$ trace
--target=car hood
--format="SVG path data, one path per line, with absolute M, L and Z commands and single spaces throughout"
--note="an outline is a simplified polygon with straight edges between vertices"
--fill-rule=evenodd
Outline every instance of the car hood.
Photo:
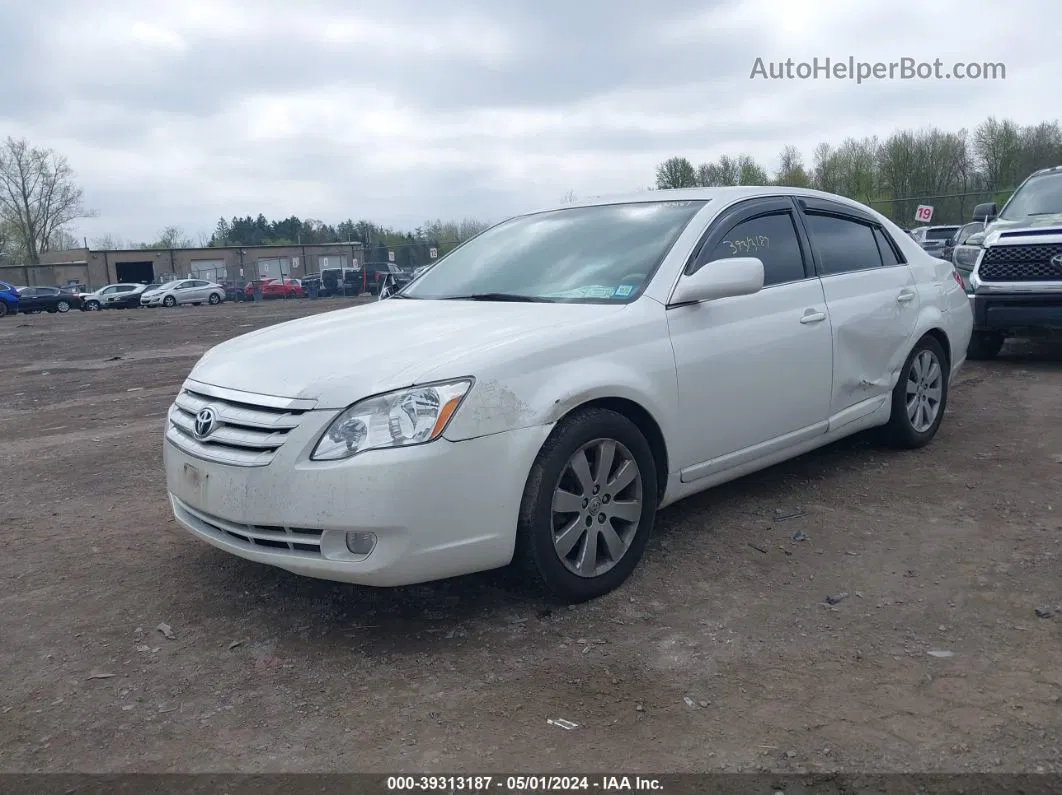
M 433 378 L 447 363 L 462 359 L 461 366 L 477 370 L 493 361 L 505 361 L 507 347 L 536 336 L 575 335 L 577 328 L 624 310 L 624 305 L 587 304 L 513 303 L 391 299 L 281 323 L 237 337 L 210 349 L 196 365 L 189 377 L 202 383 L 264 395 L 317 400 L 319 408 L 341 409 L 360 398 L 416 384 L 423 374 L 434 371 Z M 481 373 L 461 371 L 441 377 L 477 376 Z
M 989 224 L 985 231 L 986 236 L 992 233 L 1010 231 L 1021 229 L 1038 229 L 1048 227 L 1062 227 L 1062 213 L 1054 213 L 1054 214 L 1031 216 L 1015 220 L 996 219 Z

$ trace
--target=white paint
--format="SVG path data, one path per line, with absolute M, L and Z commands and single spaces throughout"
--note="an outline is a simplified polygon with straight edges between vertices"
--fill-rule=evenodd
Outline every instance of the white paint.
M 684 277 L 684 267 L 720 214 L 748 198 L 795 195 L 825 198 L 867 214 L 863 205 L 833 195 L 783 188 L 731 188 L 667 192 L 667 200 L 711 198 L 680 236 L 638 299 L 629 304 L 521 303 L 418 300 L 389 300 L 303 318 L 231 339 L 207 352 L 189 375 L 197 383 L 241 391 L 245 402 L 284 405 L 294 399 L 306 410 L 267 466 L 226 466 L 192 457 L 168 443 L 164 446 L 167 486 L 172 496 L 205 514 L 241 524 L 322 528 L 327 535 L 355 528 L 378 535 L 377 547 L 364 561 L 351 561 L 337 535 L 321 547 L 339 550 L 332 558 L 248 548 L 215 534 L 177 506 L 178 519 L 201 538 L 231 553 L 311 576 L 375 585 L 414 583 L 502 566 L 512 559 L 518 513 L 530 466 L 559 418 L 594 398 L 620 398 L 636 403 L 658 423 L 669 454 L 663 505 L 890 420 L 890 392 L 915 341 L 934 328 L 948 335 L 953 375 L 963 363 L 973 324 L 969 302 L 950 265 L 929 255 L 881 214 L 870 214 L 893 238 L 909 264 L 799 281 L 752 291 L 750 262 L 717 279 Z M 466 377 L 476 380 L 441 437 L 431 443 L 365 452 L 341 462 L 311 462 L 308 455 L 339 412 L 359 400 L 409 386 Z M 674 296 L 693 298 L 699 292 L 715 299 L 668 308 Z M 350 345 L 337 357 L 337 339 L 372 340 L 372 345 Z M 189 467 L 201 473 L 192 484 L 182 473 Z M 722 297 L 724 281 L 733 297 Z M 646 201 L 645 194 L 622 201 Z

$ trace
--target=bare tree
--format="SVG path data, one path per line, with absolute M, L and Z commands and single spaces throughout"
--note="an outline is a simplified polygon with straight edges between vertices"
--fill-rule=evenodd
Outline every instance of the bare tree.
M 989 186 L 995 189 L 1013 186 L 1021 177 L 1021 132 L 1017 125 L 1009 120 L 999 121 L 994 117 L 990 117 L 975 129 L 973 139 L 973 147 L 981 169 Z
M 195 248 L 195 240 L 186 234 L 180 227 L 171 225 L 164 228 L 160 233 L 156 241 L 142 244 L 141 248 L 150 249 L 170 249 L 191 248 Z
M 686 157 L 673 157 L 658 165 L 656 179 L 657 187 L 661 189 L 667 189 L 695 187 L 697 183 L 697 174 L 691 162 Z
M 58 241 L 58 234 L 73 220 L 93 215 L 84 207 L 82 189 L 74 183 L 74 174 L 65 157 L 52 150 L 31 147 L 26 140 L 8 137 L 0 148 L 0 217 L 10 226 L 28 264 L 39 264 L 41 254 L 53 249 Z
M 573 190 L 569 190 L 561 197 L 561 204 L 567 205 L 571 205 L 576 203 L 577 199 L 575 192 Z
M 780 154 L 779 159 L 779 167 L 774 179 L 774 183 L 781 186 L 806 188 L 811 186 L 811 179 L 804 167 L 803 158 L 799 150 L 793 146 L 786 146 Z

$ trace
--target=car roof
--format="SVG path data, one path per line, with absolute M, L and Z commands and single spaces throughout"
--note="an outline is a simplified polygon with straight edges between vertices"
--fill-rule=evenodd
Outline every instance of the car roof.
M 601 206 L 615 204 L 686 201 L 716 201 L 728 203 L 750 198 L 786 195 L 822 199 L 849 206 L 866 212 L 868 206 L 840 195 L 808 188 L 769 186 L 733 186 L 702 188 L 656 189 L 610 196 L 598 196 L 575 202 L 554 204 L 522 215 L 529 215 L 537 213 L 576 207 Z

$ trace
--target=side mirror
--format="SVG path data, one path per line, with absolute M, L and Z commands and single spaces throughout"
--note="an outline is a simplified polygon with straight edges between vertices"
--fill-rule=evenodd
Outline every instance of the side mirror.
M 955 239 L 954 237 L 950 237 L 945 240 L 944 245 L 946 247 L 953 247 L 955 244 Z
M 705 264 L 692 275 L 682 277 L 671 299 L 670 304 L 681 304 L 754 294 L 763 289 L 764 279 L 764 268 L 761 260 L 753 257 L 737 257 L 715 260 Z
M 986 223 L 998 216 L 998 208 L 995 202 L 977 204 L 973 211 L 972 220 Z

